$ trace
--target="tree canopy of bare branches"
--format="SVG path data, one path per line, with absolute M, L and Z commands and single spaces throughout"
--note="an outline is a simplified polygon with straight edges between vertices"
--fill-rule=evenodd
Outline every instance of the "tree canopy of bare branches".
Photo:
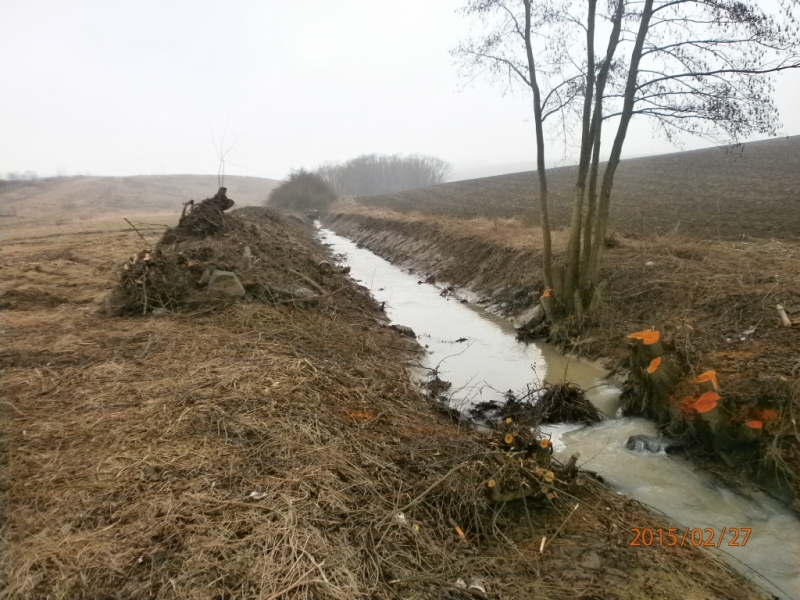
M 775 135 L 779 128 L 778 112 L 773 99 L 775 74 L 800 67 L 800 35 L 795 15 L 797 0 L 568 0 L 469 0 L 462 10 L 465 15 L 482 21 L 482 34 L 452 51 L 470 76 L 487 75 L 506 90 L 518 87 L 528 90 L 533 104 L 543 232 L 545 285 L 552 290 L 555 313 L 579 315 L 596 305 L 598 280 L 614 180 L 631 119 L 646 118 L 668 139 L 675 141 L 688 134 L 719 144 L 734 144 L 755 134 Z M 558 264 L 553 264 L 547 208 L 544 125 L 555 121 L 554 134 L 566 144 L 577 142 L 579 160 L 568 251 Z M 600 174 L 604 126 L 616 127 L 605 168 Z

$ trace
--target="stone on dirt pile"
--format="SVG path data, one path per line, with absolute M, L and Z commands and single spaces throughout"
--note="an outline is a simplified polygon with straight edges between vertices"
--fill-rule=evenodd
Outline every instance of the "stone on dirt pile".
M 207 290 L 210 294 L 238 298 L 244 297 L 247 293 L 235 273 L 228 271 L 214 270 L 210 277 Z

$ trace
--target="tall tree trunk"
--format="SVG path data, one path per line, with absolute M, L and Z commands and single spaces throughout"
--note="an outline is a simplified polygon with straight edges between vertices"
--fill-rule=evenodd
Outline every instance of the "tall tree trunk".
M 570 311 L 578 311 L 582 308 L 580 299 L 575 297 L 574 293 L 579 283 L 581 229 L 587 176 L 594 137 L 591 126 L 592 102 L 595 85 L 595 64 L 594 41 L 596 6 L 596 0 L 589 0 L 587 27 L 587 62 L 582 121 L 582 134 L 578 173 L 570 229 L 570 234 L 567 252 L 564 284 L 563 299 Z
M 580 269 L 579 288 L 583 297 L 584 306 L 588 307 L 591 302 L 591 290 L 587 290 L 587 276 L 591 259 L 593 228 L 597 202 L 597 184 L 599 172 L 603 117 L 603 108 L 604 92 L 613 59 L 620 40 L 622 21 L 626 0 L 618 0 L 612 23 L 613 23 L 606 54 L 598 75 L 596 87 L 595 104 L 592 120 L 591 130 L 594 137 L 588 188 L 587 211 L 586 218 L 583 229 L 584 236 Z
M 531 37 L 531 0 L 523 0 L 525 11 L 525 29 L 524 33 L 530 82 L 533 93 L 533 105 L 536 134 L 537 154 L 537 171 L 539 180 L 543 249 L 543 273 L 546 287 L 553 289 L 552 264 L 552 242 L 548 206 L 548 193 L 545 163 L 545 149 L 541 100 L 541 93 L 538 84 L 536 68 L 533 52 Z
M 587 204 L 587 213 L 583 231 L 583 242 L 580 273 L 580 287 L 585 289 L 586 281 L 586 275 L 590 262 L 594 221 L 597 201 L 597 186 L 602 130 L 602 87 L 598 81 L 597 96 L 593 118 L 593 126 L 594 140 L 592 158 L 589 176 Z
M 647 36 L 652 15 L 654 0 L 645 0 L 643 11 L 638 32 L 631 59 L 624 97 L 623 107 L 617 132 L 603 177 L 589 267 L 586 273 L 586 282 L 589 287 L 594 287 L 597 282 L 600 264 L 604 248 L 604 241 L 608 222 L 610 199 L 615 173 L 620 161 L 622 148 L 633 112 L 639 68 L 644 42 Z

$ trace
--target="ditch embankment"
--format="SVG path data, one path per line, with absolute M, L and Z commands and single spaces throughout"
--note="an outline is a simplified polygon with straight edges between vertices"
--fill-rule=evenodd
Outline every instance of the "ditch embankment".
M 760 240 L 729 242 L 691 239 L 675 234 L 642 239 L 617 234 L 607 242 L 602 306 L 580 326 L 568 322 L 543 332 L 547 340 L 569 353 L 604 360 L 611 370 L 629 377 L 624 396 L 626 413 L 655 419 L 665 432 L 686 438 L 692 458 L 726 482 L 747 487 L 752 481 L 774 494 L 798 511 L 800 484 L 800 382 L 800 247 L 796 242 Z M 539 229 L 523 220 L 491 218 L 461 219 L 350 204 L 330 213 L 325 225 L 394 263 L 413 269 L 422 279 L 436 280 L 468 290 L 475 302 L 511 319 L 537 303 L 544 288 L 541 278 L 541 253 L 538 243 Z M 629 334 L 653 328 L 659 331 L 666 356 L 681 377 L 665 394 L 642 401 L 648 395 L 647 374 L 637 362 Z M 691 380 L 709 371 L 715 371 L 721 399 L 710 413 L 698 413 L 690 404 L 705 388 Z M 562 253 L 566 244 L 566 231 L 555 231 L 554 250 Z M 775 307 L 785 306 L 794 325 L 785 328 Z

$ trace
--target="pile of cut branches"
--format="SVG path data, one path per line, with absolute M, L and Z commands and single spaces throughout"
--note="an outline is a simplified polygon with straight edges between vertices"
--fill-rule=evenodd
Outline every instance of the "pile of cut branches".
M 509 419 L 516 423 L 535 428 L 542 424 L 559 423 L 575 423 L 588 424 L 601 421 L 599 412 L 579 386 L 568 382 L 553 384 L 545 384 L 536 388 L 531 387 L 523 394 L 519 396 L 511 391 L 506 393 L 504 402 L 489 401 L 476 404 L 469 412 L 472 417 L 478 420 Z

